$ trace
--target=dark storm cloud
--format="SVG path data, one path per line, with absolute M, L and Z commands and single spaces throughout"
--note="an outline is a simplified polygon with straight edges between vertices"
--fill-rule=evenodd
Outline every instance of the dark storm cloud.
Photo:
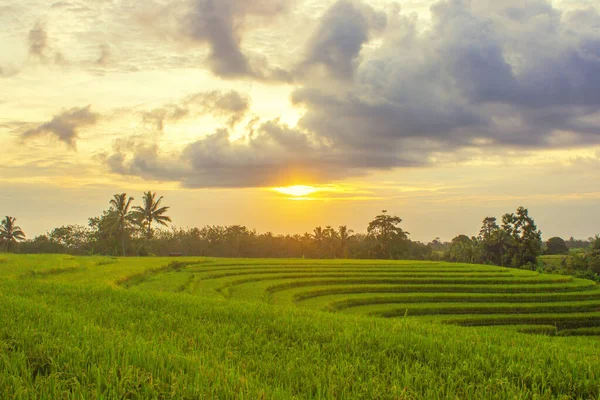
M 332 75 L 343 78 L 351 78 L 358 63 L 358 58 L 362 48 L 370 39 L 373 31 L 380 31 L 386 26 L 386 14 L 375 12 L 372 7 L 355 0 L 339 0 L 322 17 L 318 28 L 309 42 L 305 61 L 303 62 L 302 67 L 318 65 L 324 66 Z
M 93 125 L 99 120 L 99 115 L 91 111 L 90 106 L 79 108 L 73 108 L 55 116 L 52 120 L 37 127 L 24 132 L 21 138 L 26 139 L 48 134 L 54 136 L 59 140 L 67 144 L 75 149 L 78 136 L 78 132 L 80 128 L 87 126 Z
M 459 158 L 463 149 L 516 150 L 580 146 L 600 143 L 600 15 L 596 12 L 562 12 L 546 1 L 447 0 L 432 6 L 432 23 L 426 31 L 417 28 L 415 20 L 396 13 L 389 13 L 386 19 L 360 2 L 341 0 L 324 14 L 308 45 L 303 66 L 323 66 L 329 73 L 326 79 L 310 73 L 301 73 L 291 101 L 306 110 L 297 127 L 289 127 L 277 121 L 250 125 L 242 138 L 233 140 L 228 130 L 221 130 L 190 144 L 176 154 L 164 155 L 158 148 L 144 152 L 116 152 L 112 169 L 117 172 L 176 181 L 191 187 L 228 186 L 261 186 L 292 182 L 294 176 L 303 176 L 305 182 L 319 182 L 359 175 L 370 171 L 432 164 L 441 159 Z M 366 46 L 374 30 L 383 27 L 384 20 L 387 26 L 377 46 Z
M 357 146 L 387 148 L 394 146 L 401 149 L 410 141 L 417 140 L 451 150 L 466 146 L 476 146 L 480 143 L 513 146 L 549 146 L 556 130 L 574 131 L 582 143 L 600 139 L 600 135 L 589 137 L 594 128 L 600 134 L 600 120 L 587 118 L 600 111 L 600 32 L 597 28 L 600 18 L 586 15 L 587 24 L 573 23 L 574 16 L 567 18 L 544 1 L 520 2 L 463 1 L 455 0 L 437 3 L 432 9 L 433 24 L 429 31 L 416 35 L 412 20 L 395 20 L 381 47 L 362 61 L 354 77 L 354 85 L 347 87 L 308 82 L 292 96 L 295 103 L 308 109 L 299 126 L 320 136 L 329 138 L 339 146 L 353 148 Z

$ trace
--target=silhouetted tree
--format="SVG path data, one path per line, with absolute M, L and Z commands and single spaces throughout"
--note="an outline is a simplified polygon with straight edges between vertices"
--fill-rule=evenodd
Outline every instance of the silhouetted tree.
M 313 230 L 312 238 L 314 239 L 317 249 L 317 256 L 318 258 L 323 257 L 324 253 L 324 244 L 326 236 L 325 232 L 321 226 L 317 227 Z
M 465 235 L 459 235 L 451 241 L 448 260 L 455 262 L 466 262 L 473 263 L 476 252 L 477 242 Z
M 588 240 L 576 239 L 572 236 L 567 240 L 565 242 L 569 250 L 574 249 L 586 249 L 590 246 L 592 238 Z
M 126 240 L 129 235 L 132 225 L 135 221 L 135 214 L 130 210 L 131 204 L 134 199 L 133 197 L 127 198 L 126 192 L 121 194 L 115 194 L 109 203 L 110 207 L 108 219 L 110 224 L 110 229 L 118 234 L 121 242 L 123 256 L 126 256 Z
M 381 215 L 378 215 L 374 220 L 369 223 L 367 230 L 369 237 L 375 240 L 377 256 L 383 258 L 391 259 L 400 257 L 407 251 L 408 233 L 402 230 L 399 226 L 403 219 L 396 216 L 391 216 L 387 214 L 387 210 L 383 210 Z
M 353 231 L 348 229 L 347 226 L 340 226 L 338 231 L 338 235 L 340 242 L 339 247 L 339 251 L 340 257 L 344 258 L 348 258 L 348 242 L 352 235 Z
M 26 239 L 26 235 L 20 227 L 16 225 L 16 218 L 8 216 L 6 216 L 2 221 L 0 225 L 0 248 L 5 251 L 9 252 L 13 251 L 18 242 L 24 241 Z
M 151 239 L 153 235 L 152 225 L 154 222 L 163 226 L 167 226 L 167 222 L 171 222 L 171 218 L 165 215 L 164 214 L 168 211 L 170 207 L 160 207 L 163 197 L 156 198 L 156 193 L 152 193 L 150 190 L 144 193 L 142 200 L 143 206 L 133 206 L 133 214 L 144 230 L 147 239 Z
M 57 244 L 67 249 L 72 254 L 87 254 L 91 249 L 91 244 L 90 246 L 92 232 L 88 227 L 77 225 L 69 225 L 56 228 L 49 233 L 48 236 L 49 241 Z
M 546 254 L 553 255 L 568 254 L 569 250 L 565 242 L 562 238 L 558 237 L 552 237 L 546 241 Z
M 337 256 L 338 251 L 338 247 L 339 237 L 337 231 L 333 227 L 328 225 L 324 230 L 325 252 L 325 258 L 333 258 Z
M 505 235 L 498 225 L 495 217 L 487 217 L 483 220 L 479 235 L 479 240 L 481 244 L 483 261 L 487 263 L 493 263 L 491 264 L 501 265 L 505 246 L 506 244 Z
M 541 253 L 541 233 L 528 213 L 528 210 L 523 207 L 519 207 L 515 214 L 504 214 L 502 221 L 502 230 L 509 236 L 510 240 L 509 252 L 505 254 L 503 265 L 509 265 L 513 267 L 520 267 L 526 265 L 534 266 L 537 258 Z
M 28 240 L 23 242 L 19 244 L 19 252 L 27 254 L 61 254 L 70 252 L 68 248 L 58 243 L 53 241 L 46 235 L 38 235 L 32 240 Z

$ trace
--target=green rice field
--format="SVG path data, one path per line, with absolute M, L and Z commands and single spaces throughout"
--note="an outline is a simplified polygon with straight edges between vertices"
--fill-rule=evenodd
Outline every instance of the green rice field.
M 491 266 L 412 261 L 299 260 L 246 260 L 191 258 L 130 258 L 0 255 L 0 399 L 465 399 L 600 399 L 600 286 L 589 280 Z

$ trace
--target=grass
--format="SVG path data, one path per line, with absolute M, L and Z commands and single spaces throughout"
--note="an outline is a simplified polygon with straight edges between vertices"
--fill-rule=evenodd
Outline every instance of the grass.
M 0 272 L 0 398 L 5 399 L 394 399 L 451 398 L 510 399 L 600 399 L 599 341 L 600 312 L 592 310 L 600 304 L 597 285 L 587 281 L 491 267 L 455 264 L 408 262 L 269 260 L 71 258 L 62 256 L 23 256 L 1 255 Z M 438 313 L 418 317 L 377 318 L 364 313 L 352 315 L 315 311 L 313 307 L 328 308 L 335 310 L 366 307 L 375 312 L 409 307 Z M 444 311 L 459 309 L 485 314 L 444 315 Z M 531 312 L 512 314 L 507 311 L 517 309 Z

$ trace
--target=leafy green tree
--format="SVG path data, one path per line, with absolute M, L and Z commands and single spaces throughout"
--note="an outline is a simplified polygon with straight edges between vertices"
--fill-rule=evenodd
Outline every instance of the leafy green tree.
M 597 234 L 593 237 L 589 239 L 591 243 L 590 245 L 590 249 L 587 256 L 587 261 L 589 270 L 595 274 L 600 275 L 600 235 Z
M 408 233 L 403 230 L 399 226 L 403 220 L 396 216 L 387 215 L 387 210 L 383 210 L 381 215 L 376 216 L 374 220 L 369 223 L 367 230 L 368 236 L 374 240 L 376 244 L 376 256 L 380 258 L 392 259 L 399 258 L 408 250 Z
M 510 259 L 511 249 L 515 247 L 515 242 L 513 237 L 504 229 L 501 229 L 496 232 L 495 237 L 495 241 L 499 250 L 499 265 L 504 266 L 510 266 Z
M 163 199 L 163 195 L 157 199 L 156 193 L 149 191 L 144 193 L 142 201 L 144 206 L 137 206 L 133 207 L 133 212 L 134 216 L 141 225 L 144 230 L 147 239 L 152 239 L 153 233 L 152 224 L 155 223 L 166 227 L 168 222 L 171 222 L 171 218 L 165 215 L 164 215 L 171 207 L 161 207 L 161 203 Z
M 49 239 L 48 235 L 39 235 L 32 240 L 28 240 L 20 243 L 19 248 L 19 252 L 26 254 L 61 254 L 68 253 L 69 249 L 62 245 Z
M 450 246 L 448 260 L 456 262 L 461 262 L 474 263 L 479 260 L 480 252 L 480 247 L 478 238 L 475 237 L 471 238 L 465 235 L 459 235 L 453 239 Z
M 590 249 L 593 251 L 600 251 L 600 235 L 598 234 L 597 234 L 593 237 L 592 237 L 589 239 L 590 243 Z
M 77 225 L 69 225 L 56 228 L 49 233 L 48 236 L 48 240 L 65 248 L 70 254 L 85 254 L 90 250 L 91 246 L 90 242 L 92 232 L 88 227 Z
M 428 245 L 432 250 L 433 251 L 439 252 L 443 252 L 445 250 L 447 243 L 443 243 L 439 237 L 435 237 Z
M 542 243 L 541 236 L 541 231 L 538 230 L 533 219 L 528 215 L 528 210 L 523 207 L 519 207 L 515 214 L 505 214 L 502 219 L 502 229 L 508 236 L 510 240 L 509 251 L 503 256 L 503 265 L 508 265 L 514 267 L 519 267 L 529 265 L 533 268 L 536 262 L 537 257 L 541 254 L 541 247 Z
M 492 217 L 484 218 L 478 239 L 481 243 L 483 262 L 504 266 L 520 267 L 526 265 L 535 266 L 536 259 L 541 253 L 541 233 L 537 228 L 534 221 L 528 214 L 528 210 L 523 207 L 519 207 L 515 213 L 505 214 L 502 218 L 502 226 L 498 225 L 496 218 Z
M 136 221 L 135 215 L 131 210 L 131 204 L 135 198 L 131 197 L 127 198 L 126 192 L 121 194 L 115 194 L 109 203 L 110 207 L 108 219 L 111 231 L 116 232 L 121 242 L 123 256 L 126 256 L 126 241 L 133 227 L 133 225 Z
M 558 237 L 552 237 L 546 241 L 546 249 L 545 253 L 549 255 L 553 255 L 568 254 L 569 250 L 565 242 L 562 238 Z
M 232 226 L 225 227 L 225 247 L 228 252 L 227 256 L 234 257 L 249 256 L 246 252 L 248 249 L 253 248 L 252 238 L 255 234 L 243 226 L 236 225 Z
M 88 226 L 90 230 L 90 248 L 89 252 L 92 254 L 115 255 L 120 254 L 120 238 L 113 226 L 115 222 L 115 217 L 110 209 L 103 211 L 101 216 L 93 217 L 88 219 Z
M 479 235 L 479 240 L 481 244 L 483 262 L 498 265 L 502 265 L 503 256 L 506 245 L 506 235 L 504 231 L 502 231 L 498 225 L 495 217 L 487 217 L 483 220 Z
M 439 256 L 434 254 L 432 247 L 428 244 L 426 244 L 416 241 L 411 241 L 407 241 L 408 247 L 408 258 L 416 260 L 431 260 Z
M 593 238 L 591 238 L 588 240 L 584 240 L 576 239 L 572 236 L 566 241 L 565 242 L 569 250 L 574 249 L 585 249 L 589 247 Z
M 13 251 L 18 242 L 22 242 L 26 239 L 26 235 L 20 227 L 16 225 L 16 218 L 8 216 L 6 216 L 0 224 L 0 248 L 5 251 L 9 252 Z

